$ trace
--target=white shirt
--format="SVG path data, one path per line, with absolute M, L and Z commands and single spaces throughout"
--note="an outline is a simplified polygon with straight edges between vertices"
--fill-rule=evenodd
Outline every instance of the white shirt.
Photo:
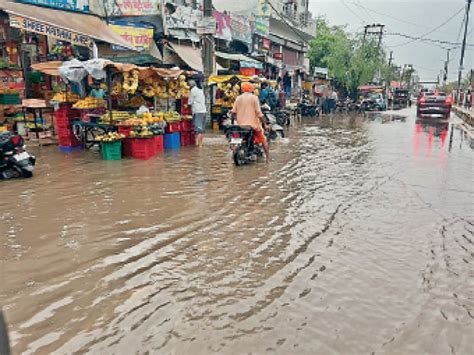
M 200 113 L 206 113 L 207 111 L 206 109 L 205 98 L 203 90 L 195 86 L 191 89 L 188 103 L 192 108 L 192 112 L 193 114 Z

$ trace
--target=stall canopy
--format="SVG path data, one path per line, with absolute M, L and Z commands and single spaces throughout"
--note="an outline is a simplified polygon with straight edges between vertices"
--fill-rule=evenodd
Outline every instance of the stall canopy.
M 173 52 L 177 54 L 181 59 L 184 62 L 191 68 L 197 71 L 203 71 L 202 54 L 201 50 L 187 45 L 182 45 L 174 43 L 169 43 L 169 46 Z M 216 62 L 216 69 L 221 71 L 222 67 L 218 64 Z
M 235 61 L 239 61 L 242 67 L 250 68 L 263 69 L 263 67 L 262 63 L 250 57 L 246 56 L 242 54 L 238 54 L 228 53 L 216 51 L 215 55 L 220 58 L 227 60 Z
M 174 52 L 191 68 L 198 71 L 203 71 L 203 67 L 201 50 L 191 46 L 181 45 L 173 43 L 168 44 L 173 52 Z
M 148 51 L 144 52 L 136 53 L 128 53 L 125 55 L 119 52 L 115 55 L 110 55 L 104 56 L 104 58 L 114 62 L 128 63 L 145 66 L 148 65 L 155 65 L 163 63 L 163 57 L 160 52 L 155 43 L 156 42 L 152 42 Z
M 63 62 L 59 61 L 50 61 L 48 62 L 39 63 L 35 64 L 32 64 L 31 67 L 34 71 L 38 71 L 51 76 L 58 76 L 60 75 L 59 71 L 59 67 L 61 66 Z
M 135 50 L 121 36 L 111 30 L 106 23 L 96 16 L 52 9 L 30 5 L 1 1 L 0 8 L 9 14 L 10 20 L 10 26 L 23 30 L 48 36 L 74 44 L 91 48 L 93 45 L 94 40 L 98 40 L 132 50 Z
M 385 89 L 384 88 L 383 86 L 365 85 L 362 85 L 364 86 L 359 86 L 358 89 L 359 92 L 381 92 Z
M 257 76 L 253 76 L 235 75 L 213 75 L 209 77 L 208 82 L 210 85 L 228 82 L 229 81 L 233 79 L 240 81 L 247 81 L 256 83 L 267 82 L 272 82 L 263 78 L 261 78 Z
M 66 67 L 70 71 L 84 71 L 88 74 L 98 79 L 104 78 L 104 74 L 99 71 L 109 68 L 119 72 L 126 72 L 134 70 L 138 70 L 140 73 L 140 79 L 142 79 L 155 75 L 165 78 L 177 78 L 180 74 L 191 75 L 195 74 L 195 72 L 189 72 L 178 69 L 155 68 L 151 67 L 140 67 L 133 64 L 113 62 L 109 60 L 99 59 L 93 59 L 93 60 L 82 62 L 77 60 L 73 60 L 68 62 L 53 61 L 35 64 L 32 65 L 32 69 L 48 75 L 59 76 Z

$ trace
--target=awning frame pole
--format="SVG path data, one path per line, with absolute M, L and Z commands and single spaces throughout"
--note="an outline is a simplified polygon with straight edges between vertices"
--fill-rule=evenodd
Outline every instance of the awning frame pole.
M 106 67 L 106 75 L 107 95 L 107 104 L 109 112 L 109 125 L 112 125 L 113 116 L 112 107 L 112 77 L 111 79 L 112 74 L 112 70 L 108 67 Z
M 93 59 L 97 59 L 99 58 L 99 54 L 97 45 L 94 40 L 93 45 L 92 51 Z

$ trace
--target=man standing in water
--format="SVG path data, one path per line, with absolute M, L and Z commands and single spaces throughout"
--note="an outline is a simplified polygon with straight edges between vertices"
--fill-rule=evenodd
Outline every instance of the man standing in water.
M 266 128 L 266 124 L 260 107 L 259 98 L 253 94 L 254 90 L 254 86 L 251 83 L 245 82 L 241 86 L 242 94 L 238 96 L 231 111 L 232 115 L 236 116 L 237 124 L 240 126 L 251 126 L 254 130 L 254 144 L 262 144 L 265 152 L 267 164 L 269 161 L 269 148 L 266 137 L 264 133 L 264 128 Z
M 188 84 L 191 88 L 188 104 L 192 108 L 193 120 L 196 137 L 196 146 L 202 147 L 203 139 L 203 133 L 205 128 L 207 111 L 206 109 L 205 96 L 203 90 L 197 86 L 195 80 L 190 80 Z

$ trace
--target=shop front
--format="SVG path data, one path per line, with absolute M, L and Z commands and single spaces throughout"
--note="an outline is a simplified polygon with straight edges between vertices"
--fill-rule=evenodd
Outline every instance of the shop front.
M 41 137 L 55 137 L 61 151 L 68 152 L 98 147 L 104 160 L 116 160 L 128 157 L 144 160 L 152 158 L 165 149 L 177 149 L 183 146 L 195 144 L 191 112 L 186 104 L 190 89 L 186 81 L 196 73 L 177 69 L 169 69 L 137 66 L 133 64 L 118 63 L 100 59 L 93 59 L 88 61 L 48 62 L 33 65 L 33 69 L 59 84 L 47 107 L 55 110 L 51 120 L 35 114 L 32 121 L 26 114 L 21 123 L 22 135 L 33 142 L 37 141 L 41 142 Z

